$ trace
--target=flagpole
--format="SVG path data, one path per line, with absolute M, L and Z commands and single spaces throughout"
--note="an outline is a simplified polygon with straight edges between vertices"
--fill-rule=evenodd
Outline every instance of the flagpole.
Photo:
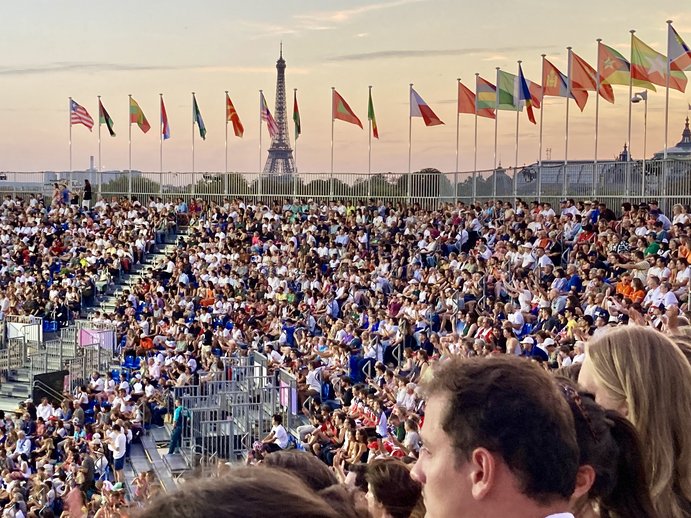
M 101 164 L 102 157 L 101 146 L 101 96 L 99 95 L 97 96 L 99 105 L 98 107 L 99 111 L 98 130 L 98 192 L 100 195 L 101 189 L 101 173 L 102 169 Z
M 567 173 L 568 157 L 569 131 L 569 115 L 570 101 L 572 89 L 571 75 L 572 71 L 572 47 L 568 46 L 567 49 L 568 53 L 567 56 L 567 94 L 565 124 L 565 143 L 564 166 L 564 171 L 562 189 L 562 194 L 564 197 L 567 193 L 568 187 L 568 177 Z
M 72 161 L 72 97 L 69 97 L 68 106 L 68 112 L 69 134 L 69 167 L 68 180 L 70 184 L 71 189 L 72 177 L 72 170 L 73 166 Z
M 259 123 L 259 156 L 258 179 L 258 194 L 261 198 L 262 190 L 262 111 L 263 107 L 262 103 L 263 95 L 263 90 L 259 89 L 260 97 Z
M 632 122 L 632 105 L 631 101 L 633 92 L 632 93 L 633 81 L 632 75 L 633 73 L 633 66 L 631 66 L 631 70 L 629 76 L 628 112 L 628 121 L 627 144 L 627 152 L 626 161 L 631 162 L 631 144 Z M 625 175 L 625 195 L 628 199 L 630 192 L 630 164 L 627 163 Z M 633 39 L 635 30 L 630 30 L 631 38 L 631 52 L 633 53 Z M 633 62 L 633 55 L 631 57 L 631 62 Z
M 294 142 L 294 163 L 295 173 L 297 173 L 298 169 L 298 136 L 297 131 L 295 131 Z M 295 108 L 295 104 L 297 93 L 297 88 L 294 88 L 294 110 Z
M 668 142 L 669 105 L 669 93 L 671 69 L 670 52 L 671 50 L 669 45 L 670 39 L 670 32 L 672 29 L 672 20 L 667 20 L 668 28 L 668 41 L 667 62 L 665 86 L 665 117 L 664 140 L 663 158 L 665 161 L 663 164 L 663 171 L 666 171 L 666 165 Z M 666 181 L 666 174 L 663 174 L 663 186 Z M 643 175 L 645 176 L 645 171 L 643 171 Z M 645 156 L 642 158 L 645 160 Z
M 456 117 L 456 144 L 455 167 L 455 175 L 457 176 L 459 168 L 459 141 L 460 119 L 459 108 L 457 104 Z M 460 92 L 460 87 L 461 79 L 457 77 L 457 98 Z M 458 104 L 458 98 L 457 101 Z
M 159 92 L 159 116 L 160 114 L 159 121 L 159 161 L 160 165 L 159 169 L 161 174 L 163 173 L 163 112 L 163 94 Z
M 331 119 L 331 132 L 330 155 L 330 166 L 329 189 L 329 195 L 332 199 L 333 191 L 333 186 L 334 164 L 334 116 L 333 103 L 335 92 L 335 87 L 331 87 L 332 92 L 331 101 L 331 110 L 332 114 Z
M 409 83 L 409 126 L 408 159 L 408 171 L 407 192 L 407 196 L 408 202 L 410 199 L 412 188 L 411 182 L 412 182 L 411 174 L 412 172 L 411 166 L 412 160 L 412 116 L 410 107 L 411 99 L 412 99 L 413 83 Z
M 596 193 L 598 161 L 599 117 L 599 103 L 600 95 L 599 91 L 601 86 L 600 69 L 600 49 L 602 38 L 597 38 L 596 40 L 598 45 L 596 75 L 596 90 L 595 113 L 595 134 L 594 157 L 594 164 L 592 176 L 592 196 L 595 197 Z
M 520 100 L 518 100 L 516 115 L 516 124 L 515 147 L 515 165 L 514 178 L 518 168 L 519 158 L 519 130 L 520 116 L 519 118 L 520 112 Z M 518 60 L 519 70 L 522 60 Z M 514 96 L 514 102 L 516 102 L 517 100 Z
M 226 175 L 226 180 L 227 182 L 228 166 L 228 125 L 227 108 L 228 90 L 225 91 L 226 97 L 225 101 L 226 105 L 225 137 L 224 146 L 224 171 Z
M 497 184 L 497 161 L 498 139 L 498 124 L 499 102 L 499 75 L 500 67 L 496 67 L 496 79 L 495 102 L 495 116 L 494 139 L 493 171 L 493 200 L 494 206 L 496 206 Z
M 477 88 L 477 84 L 479 73 L 475 73 L 476 79 L 476 85 L 475 92 L 476 96 L 475 100 L 474 129 L 474 149 L 473 168 L 472 191 L 472 202 L 475 202 L 477 192 L 476 188 L 477 164 L 477 131 L 478 113 Z
M 194 108 L 195 98 L 195 92 L 192 92 L 193 102 L 192 133 L 192 186 L 191 191 L 193 195 L 195 192 L 196 177 L 195 172 L 195 127 L 194 129 L 195 121 L 195 112 Z
M 132 140 L 131 123 L 132 125 L 131 108 L 132 96 L 130 93 L 128 96 L 129 101 L 128 106 L 128 114 L 129 112 L 128 123 L 128 196 L 131 197 L 132 189 Z
M 537 196 L 539 201 L 541 198 L 542 169 L 543 133 L 543 119 L 545 108 L 545 96 L 544 94 L 545 82 L 542 78 L 541 100 L 539 138 L 539 155 L 538 159 L 537 182 Z M 544 79 L 544 65 L 546 54 L 541 54 L 542 60 L 542 76 Z
M 371 165 L 372 133 L 372 125 L 371 127 L 372 122 L 370 117 L 368 115 L 368 186 L 370 185 Z M 368 103 L 368 112 L 369 110 L 369 99 L 371 99 L 371 93 L 372 87 L 371 85 L 367 87 L 369 92 Z
M 541 91 L 541 104 L 540 117 L 539 140 L 539 153 L 538 162 L 539 166 L 542 166 L 543 137 L 543 118 L 545 107 L 545 99 L 544 90 L 545 86 L 543 83 Z M 544 62 L 547 54 L 541 54 L 542 60 L 542 65 L 543 77 L 544 75 Z M 540 82 L 544 82 L 544 80 Z

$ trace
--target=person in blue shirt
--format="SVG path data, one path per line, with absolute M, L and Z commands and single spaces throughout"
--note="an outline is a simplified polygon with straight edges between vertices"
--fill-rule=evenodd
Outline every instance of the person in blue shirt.
M 175 403 L 175 408 L 173 416 L 173 429 L 171 435 L 168 454 L 170 455 L 175 454 L 177 449 L 180 445 L 182 432 L 184 423 L 185 411 L 180 398 L 176 398 Z
M 522 356 L 526 357 L 540 361 L 548 361 L 549 357 L 547 352 L 536 345 L 534 339 L 531 337 L 525 337 L 520 343 L 523 345 L 524 349 L 521 355 Z
M 582 281 L 577 272 L 576 265 L 570 264 L 567 268 L 567 272 L 568 280 L 566 286 L 566 291 L 580 293 L 582 290 Z

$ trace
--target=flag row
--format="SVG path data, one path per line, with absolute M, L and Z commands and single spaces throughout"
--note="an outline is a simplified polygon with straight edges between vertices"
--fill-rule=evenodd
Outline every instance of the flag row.
M 495 119 L 497 110 L 522 111 L 525 107 L 529 121 L 536 125 L 533 109 L 540 109 L 545 96 L 572 98 L 582 112 L 589 98 L 588 92 L 594 92 L 612 104 L 615 100 L 612 85 L 627 85 L 656 91 L 656 85 L 685 92 L 688 82 L 685 72 L 691 70 L 691 50 L 668 21 L 668 56 L 663 55 L 646 44 L 631 31 L 630 61 L 619 52 L 598 40 L 596 67 L 591 66 L 588 62 L 569 48 L 568 55 L 567 74 L 563 73 L 543 55 L 541 85 L 524 77 L 520 61 L 516 75 L 497 68 L 496 79 L 494 83 L 476 74 L 475 90 L 458 81 L 457 112 Z M 427 127 L 444 124 L 411 85 L 410 92 L 410 117 L 421 117 Z M 339 120 L 363 127 L 360 120 L 345 100 L 336 90 L 332 88 L 332 120 Z M 92 130 L 95 121 L 83 106 L 70 98 L 70 123 L 83 125 Z M 138 103 L 129 96 L 130 125 L 135 124 L 146 134 L 151 126 Z M 265 123 L 271 139 L 277 135 L 279 128 L 262 93 L 260 91 L 260 120 Z M 235 136 L 242 137 L 245 129 L 229 96 L 226 91 L 226 123 L 231 123 Z M 206 138 L 206 128 L 194 93 L 192 97 L 193 123 L 197 125 L 201 139 Z M 98 97 L 98 122 L 106 126 L 110 135 L 115 136 L 114 123 Z M 170 138 L 170 128 L 162 94 L 160 100 L 160 127 L 162 140 Z M 367 108 L 367 115 L 373 137 L 380 138 L 370 89 Z M 296 139 L 302 132 L 297 94 L 295 90 L 293 108 L 293 117 Z

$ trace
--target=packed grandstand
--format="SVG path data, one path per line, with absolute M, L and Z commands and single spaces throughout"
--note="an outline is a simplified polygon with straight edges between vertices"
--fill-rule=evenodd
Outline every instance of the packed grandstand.
M 34 315 L 62 326 L 79 317 L 116 328 L 118 353 L 134 367 L 127 378 L 105 371 L 69 389 L 62 401 L 29 402 L 0 420 L 0 500 L 6 516 L 172 516 L 165 501 L 211 495 L 195 504 L 200 516 L 225 512 L 213 503 L 214 492 L 240 491 L 252 503 L 251 483 L 262 489 L 267 513 L 275 503 L 285 516 L 425 516 L 467 516 L 438 504 L 446 498 L 436 485 L 433 426 L 425 429 L 428 394 L 455 392 L 442 382 L 455 368 L 470 380 L 491 376 L 501 402 L 512 398 L 486 364 L 531 375 L 561 393 L 579 449 L 565 453 L 554 444 L 552 427 L 531 419 L 544 396 L 516 383 L 514 393 L 524 397 L 525 428 L 511 415 L 497 418 L 491 433 L 473 442 L 501 455 L 514 473 L 553 469 L 513 456 L 501 445 L 504 439 L 537 451 L 555 448 L 565 460 L 573 453 L 572 493 L 561 510 L 578 516 L 690 516 L 691 482 L 691 402 L 688 294 L 691 275 L 691 217 L 683 205 L 675 205 L 665 214 L 656 200 L 610 207 L 595 200 L 562 200 L 558 207 L 532 200 L 443 203 L 432 209 L 398 201 L 287 199 L 267 203 L 243 199 L 117 199 L 79 200 L 60 185 L 52 198 L 6 196 L 0 209 L 0 310 L 3 315 Z M 178 496 L 161 500 L 156 482 L 148 471 L 126 483 L 123 474 L 131 444 L 165 422 L 172 426 L 169 453 L 177 456 L 187 413 L 180 399 L 172 405 L 173 388 L 200 385 L 217 379 L 229 359 L 248 357 L 256 353 L 268 359 L 271 372 L 288 371 L 297 379 L 297 398 L 302 421 L 290 428 L 275 414 L 269 433 L 231 462 L 227 476 L 184 484 Z M 119 295 L 113 309 L 98 305 L 119 279 L 173 234 L 178 244 Z M 592 466 L 590 485 L 584 489 L 576 483 L 576 467 Z M 255 516 L 248 505 L 231 516 Z M 554 501 L 547 488 L 537 501 Z M 469 437 L 459 431 L 456 447 Z

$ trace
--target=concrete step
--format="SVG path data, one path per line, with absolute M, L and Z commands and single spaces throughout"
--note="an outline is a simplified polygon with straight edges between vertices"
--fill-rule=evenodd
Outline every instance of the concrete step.
M 31 391 L 29 382 L 6 381 L 0 385 L 0 396 L 21 398 L 26 399 L 30 396 Z
M 23 403 L 28 397 L 8 396 L 0 395 L 0 410 L 7 412 L 12 412 L 16 411 L 19 407 L 20 403 Z
M 172 473 L 164 462 L 159 452 L 153 439 L 150 435 L 143 436 L 141 441 L 146 455 L 164 491 L 168 493 L 174 491 L 177 487 Z

